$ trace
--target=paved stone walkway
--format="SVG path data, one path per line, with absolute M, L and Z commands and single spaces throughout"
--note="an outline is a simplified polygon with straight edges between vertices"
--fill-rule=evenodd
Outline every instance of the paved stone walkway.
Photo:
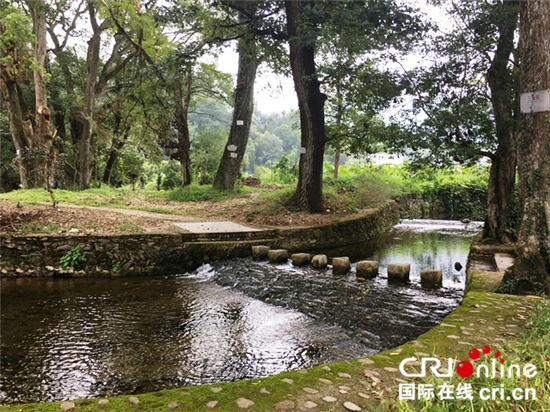
M 260 231 L 260 229 L 253 228 L 246 226 L 227 221 L 203 222 L 187 223 L 174 223 L 174 225 L 192 233 L 232 233 L 255 232 Z

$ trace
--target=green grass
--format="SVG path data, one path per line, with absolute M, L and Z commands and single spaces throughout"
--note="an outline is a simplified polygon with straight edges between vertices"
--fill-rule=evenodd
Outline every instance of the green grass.
M 241 196 L 252 191 L 249 187 L 239 187 L 229 191 L 219 191 L 210 186 L 202 185 L 191 185 L 182 188 L 178 188 L 168 192 L 167 199 L 182 202 L 201 202 L 205 201 L 218 202 Z
M 22 223 L 19 229 L 22 234 L 36 234 L 40 233 L 45 234 L 49 234 L 58 231 L 59 227 L 55 224 L 50 222 L 51 223 L 46 223 L 39 221 L 32 221 L 27 223 Z
M 106 186 L 101 188 L 88 189 L 83 191 L 55 190 L 54 195 L 57 201 L 63 203 L 92 206 L 121 206 L 129 199 L 141 196 L 159 196 L 155 191 L 134 191 L 124 188 L 117 189 Z M 34 204 L 51 202 L 50 194 L 45 189 L 29 189 L 25 190 L 18 190 L 0 195 L 0 198 L 17 202 L 17 201 Z
M 525 365 L 530 363 L 537 366 L 537 374 L 532 378 L 521 376 L 489 378 L 482 376 L 478 378 L 475 374 L 468 378 L 467 382 L 472 384 L 474 396 L 472 400 L 444 400 L 400 401 L 397 405 L 397 410 L 401 412 L 409 412 L 416 411 L 420 412 L 467 411 L 550 411 L 550 304 L 546 302 L 540 302 L 536 306 L 529 320 L 530 328 L 523 331 L 518 341 L 511 344 L 506 344 L 501 348 L 495 348 L 506 354 L 505 365 L 516 364 L 522 369 Z M 536 392 L 536 400 L 506 400 L 515 388 L 534 388 Z M 454 373 L 452 378 L 441 379 L 437 378 L 424 378 L 419 383 L 433 384 L 435 388 L 444 383 L 456 386 L 460 383 L 464 383 L 464 379 Z M 484 400 L 477 395 L 482 388 L 503 388 L 505 400 Z M 486 364 L 491 368 L 491 356 L 479 363 Z M 499 391 L 497 397 L 501 397 Z

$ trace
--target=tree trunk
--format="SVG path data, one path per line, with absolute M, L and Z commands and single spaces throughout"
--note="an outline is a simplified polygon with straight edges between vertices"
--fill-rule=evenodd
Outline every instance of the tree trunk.
M 87 72 L 88 72 L 85 89 L 85 96 L 84 107 L 82 113 L 82 133 L 80 138 L 79 161 L 79 167 L 80 177 L 79 184 L 80 190 L 84 190 L 89 187 L 91 178 L 90 154 L 92 135 L 92 124 L 95 101 L 95 86 L 97 81 L 100 59 L 101 30 L 97 23 L 95 16 L 95 7 L 90 3 L 88 7 L 93 33 L 92 38 L 88 41 L 87 62 Z
M 334 165 L 334 169 L 333 174 L 334 179 L 338 179 L 339 171 L 340 154 L 340 150 L 337 148 L 335 151 Z
M 29 187 L 27 179 L 27 165 L 23 154 L 32 146 L 32 135 L 27 135 L 23 119 L 23 114 L 17 89 L 16 79 L 12 74 L 7 65 L 0 65 L 2 78 L 1 82 L 3 94 L 3 101 L 8 114 L 11 135 L 16 151 L 16 161 L 19 172 L 21 187 L 26 190 Z
M 103 176 L 103 182 L 106 184 L 110 184 L 112 173 L 113 168 L 118 158 L 119 153 L 125 144 L 129 136 L 130 131 L 130 127 L 126 127 L 121 136 L 121 129 L 122 117 L 117 113 L 115 120 L 114 136 L 114 140 L 110 149 L 109 154 L 108 160 L 106 164 Z
M 342 98 L 340 93 L 338 93 L 339 98 L 339 102 L 337 107 L 336 122 L 336 129 L 339 134 L 341 125 L 343 113 L 343 107 Z M 335 151 L 334 168 L 333 175 L 334 179 L 338 179 L 339 172 L 340 156 L 340 150 L 338 146 Z
M 488 83 L 491 91 L 491 98 L 495 119 L 498 148 L 492 160 L 489 181 L 487 204 L 487 216 L 482 237 L 494 240 L 500 243 L 507 243 L 514 240 L 514 233 L 516 228 L 511 228 L 509 219 L 514 193 L 517 159 L 517 125 L 516 115 L 517 99 L 514 85 L 513 75 L 508 67 L 509 62 L 514 50 L 514 36 L 517 28 L 519 7 L 516 2 L 509 1 L 502 4 L 502 13 L 504 17 L 499 28 L 499 42 L 490 68 L 487 74 Z
M 238 47 L 239 57 L 237 81 L 235 92 L 235 103 L 232 124 L 226 148 L 223 153 L 217 173 L 213 183 L 213 187 L 220 190 L 230 190 L 234 188 L 235 182 L 239 173 L 244 155 L 246 151 L 250 130 L 254 105 L 254 86 L 257 70 L 260 63 L 258 59 L 255 44 L 253 39 L 240 39 Z
M 297 1 L 287 0 L 285 4 L 288 34 L 290 38 L 290 59 L 294 83 L 297 95 L 300 114 L 301 136 L 301 142 L 298 185 L 293 200 L 299 207 L 312 213 L 319 213 L 323 211 L 322 185 L 323 157 L 326 139 L 324 112 L 324 104 L 326 97 L 320 90 L 320 83 L 316 77 L 316 70 L 314 58 L 315 48 L 315 40 L 312 40 L 303 16 L 305 6 L 314 6 L 314 2 Z
M 191 95 L 192 79 L 191 66 L 187 67 L 186 82 L 186 91 L 184 96 L 182 82 L 178 79 L 175 84 L 174 89 L 176 103 L 175 122 L 178 133 L 178 149 L 177 156 L 180 162 L 181 167 L 182 183 L 183 187 L 191 183 L 190 166 L 190 134 L 188 124 L 188 113 Z
M 50 130 L 51 112 L 47 105 L 47 90 L 44 78 L 47 47 L 47 34 L 45 14 L 45 5 L 41 2 L 29 2 L 29 7 L 33 22 L 33 31 L 35 36 L 34 57 L 36 66 L 33 72 L 34 85 L 35 91 L 35 105 L 36 111 L 34 121 L 34 156 L 30 166 L 32 167 L 34 176 L 32 186 L 50 188 L 53 178 L 54 155 L 53 150 L 53 136 Z
M 518 172 L 520 196 L 522 207 L 521 225 L 517 245 L 517 254 L 514 266 L 506 272 L 504 283 L 510 282 L 518 292 L 550 292 L 550 134 L 548 120 L 549 112 L 522 114 L 521 137 L 519 148 L 519 165 Z M 521 58 L 520 79 L 521 91 L 525 93 L 550 89 L 550 35 L 550 2 L 546 0 L 531 0 L 521 2 L 520 42 Z

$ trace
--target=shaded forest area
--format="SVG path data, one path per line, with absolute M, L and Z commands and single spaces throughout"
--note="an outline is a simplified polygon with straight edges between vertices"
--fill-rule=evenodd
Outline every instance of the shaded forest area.
M 301 211 L 323 213 L 323 171 L 327 154 L 334 154 L 333 174 L 337 178 L 340 153 L 357 157 L 380 151 L 407 155 L 411 170 L 474 164 L 483 158 L 491 159 L 484 238 L 496 242 L 518 242 L 518 262 L 509 278 L 518 290 L 550 290 L 550 143 L 546 111 L 520 113 L 520 93 L 550 89 L 549 2 L 541 0 L 517 1 L 432 0 L 431 9 L 416 7 L 398 0 L 334 1 L 188 1 L 0 0 L 1 92 L 2 189 L 46 188 L 53 195 L 54 186 L 83 190 L 101 185 L 145 184 L 154 180 L 159 188 L 187 186 L 194 182 L 212 185 L 218 191 L 232 190 L 241 176 L 265 173 L 266 167 L 295 177 L 295 189 L 287 201 Z M 254 111 L 254 84 L 259 70 L 267 69 L 293 78 L 299 108 L 296 114 L 266 115 Z M 228 46 L 238 53 L 238 74 L 235 79 L 212 62 Z M 423 10 L 435 10 L 445 18 L 439 23 Z M 511 217 L 515 202 L 521 206 L 519 220 Z

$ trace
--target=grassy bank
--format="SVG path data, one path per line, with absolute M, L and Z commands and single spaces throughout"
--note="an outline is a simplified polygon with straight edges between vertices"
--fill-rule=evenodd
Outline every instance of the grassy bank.
M 359 210 L 379 206 L 388 199 L 406 196 L 415 196 L 431 203 L 438 201 L 451 211 L 463 215 L 478 218 L 484 214 L 488 169 L 482 167 L 458 168 L 452 170 L 424 171 L 413 173 L 402 166 L 350 166 L 340 168 L 339 179 L 334 179 L 330 173 L 325 173 L 324 190 L 325 210 L 332 212 L 353 213 Z M 288 203 L 296 184 L 292 176 L 275 174 L 264 176 L 263 185 L 258 187 L 238 186 L 235 190 L 224 192 L 218 191 L 209 186 L 193 185 L 172 190 L 155 190 L 152 184 L 135 190 L 128 186 L 116 189 L 107 186 L 83 191 L 54 190 L 56 200 L 61 203 L 89 206 L 97 206 L 138 209 L 163 213 L 170 213 L 170 209 L 162 208 L 165 203 L 195 203 L 199 202 L 222 203 L 241 198 L 252 198 L 254 205 L 248 212 L 250 216 L 261 215 L 271 215 L 296 211 Z M 1 199 L 29 203 L 47 203 L 51 201 L 49 193 L 41 189 L 15 191 L 0 195 Z

